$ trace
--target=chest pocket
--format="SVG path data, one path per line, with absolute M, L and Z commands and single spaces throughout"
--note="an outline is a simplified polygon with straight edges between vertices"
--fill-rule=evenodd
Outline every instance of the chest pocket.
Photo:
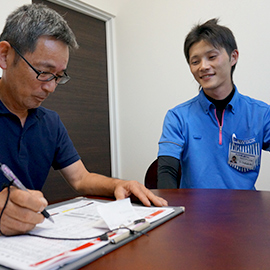
M 255 170 L 258 165 L 259 167 L 260 157 L 260 144 L 255 140 L 257 139 L 253 138 L 242 140 L 238 138 L 237 138 L 235 134 L 232 134 L 232 139 L 229 145 L 229 151 L 228 164 L 235 169 L 241 172 L 247 172 L 251 170 Z

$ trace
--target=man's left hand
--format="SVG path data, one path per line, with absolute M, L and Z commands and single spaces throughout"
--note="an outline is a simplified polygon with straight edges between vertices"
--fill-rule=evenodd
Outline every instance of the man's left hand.
M 164 206 L 168 206 L 168 202 L 164 199 L 155 195 L 148 189 L 143 185 L 140 183 L 136 181 L 127 181 L 121 180 L 116 186 L 114 191 L 114 195 L 117 200 L 126 198 L 133 194 L 135 196 L 146 206 L 151 206 L 151 202 L 152 203 L 156 206 L 160 207 Z

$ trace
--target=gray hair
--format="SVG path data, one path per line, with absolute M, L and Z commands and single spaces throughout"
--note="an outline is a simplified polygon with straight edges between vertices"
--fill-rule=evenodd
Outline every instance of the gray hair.
M 74 49 L 79 48 L 74 34 L 63 17 L 54 10 L 49 8 L 42 4 L 31 4 L 29 5 L 24 5 L 20 7 L 13 12 L 8 16 L 2 33 L 0 36 L 0 41 L 8 41 L 12 45 L 16 47 L 23 54 L 29 52 L 33 53 L 35 51 L 37 40 L 42 36 L 52 36 L 57 39 L 65 43 L 70 49 Z

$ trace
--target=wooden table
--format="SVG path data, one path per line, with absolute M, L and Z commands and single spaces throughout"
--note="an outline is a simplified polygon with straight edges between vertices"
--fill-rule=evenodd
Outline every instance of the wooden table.
M 270 192 L 264 191 L 214 190 L 195 189 L 191 190 L 182 189 L 180 190 L 153 190 L 154 193 L 167 199 L 170 206 L 186 206 L 186 212 L 170 220 L 149 232 L 148 236 L 142 236 L 82 268 L 84 270 L 88 269 L 95 270 L 122 269 L 133 270 L 160 269 L 164 270 L 177 269 L 207 270 L 212 269 L 218 270 L 227 269 L 245 270 L 270 269 Z

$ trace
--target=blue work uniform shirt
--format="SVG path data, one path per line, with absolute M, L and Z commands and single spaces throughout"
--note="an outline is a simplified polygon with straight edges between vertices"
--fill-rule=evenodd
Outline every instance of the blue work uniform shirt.
M 180 188 L 211 188 L 234 189 L 255 189 L 255 183 L 259 173 L 261 153 L 262 149 L 270 151 L 270 106 L 265 103 L 240 94 L 235 86 L 235 94 L 225 109 L 222 116 L 223 122 L 221 126 L 217 118 L 215 106 L 206 97 L 202 89 L 196 97 L 168 111 L 164 120 L 163 131 L 159 143 L 159 149 L 158 156 L 170 156 L 179 159 L 182 171 Z M 258 156 L 253 169 L 246 169 L 228 163 L 230 152 L 235 137 L 239 148 L 247 154 L 252 154 Z
M 20 120 L 17 116 L 11 113 L 0 100 L 0 162 L 7 165 L 28 189 L 32 189 L 41 190 L 48 175 L 51 166 L 55 169 L 61 169 L 71 164 L 80 159 L 80 158 L 69 137 L 67 131 L 56 112 L 47 109 L 43 107 L 29 110 L 29 112 L 24 127 L 22 127 Z M 1 172 L 0 174 L 0 191 L 2 188 L 2 184 L 8 181 Z

